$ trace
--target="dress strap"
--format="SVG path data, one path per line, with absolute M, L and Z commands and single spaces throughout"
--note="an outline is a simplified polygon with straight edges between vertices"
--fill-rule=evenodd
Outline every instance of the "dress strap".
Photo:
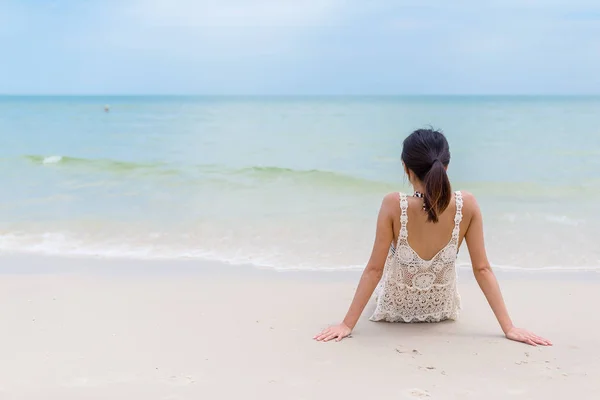
M 452 238 L 454 239 L 458 239 L 460 230 L 460 224 L 462 220 L 462 213 L 463 201 L 462 194 L 459 190 L 455 192 L 456 206 L 456 212 L 454 220 L 455 221 L 455 225 L 452 234 Z
M 399 193 L 400 201 L 401 214 L 400 221 L 401 225 L 400 228 L 399 237 L 402 239 L 407 239 L 408 235 L 407 227 L 408 217 L 407 213 L 408 203 L 407 197 L 404 193 Z

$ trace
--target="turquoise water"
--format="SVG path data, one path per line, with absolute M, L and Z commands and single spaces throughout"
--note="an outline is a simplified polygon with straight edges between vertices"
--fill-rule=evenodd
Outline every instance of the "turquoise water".
M 200 258 L 286 269 L 333 269 L 360 268 L 368 258 L 373 238 L 375 217 L 382 197 L 389 191 L 408 190 L 399 159 L 403 138 L 416 128 L 430 125 L 444 130 L 451 144 L 452 160 L 449 170 L 454 189 L 470 190 L 478 197 L 484 212 L 487 245 L 493 264 L 500 268 L 550 268 L 597 269 L 600 264 L 600 217 L 597 211 L 600 198 L 600 98 L 486 97 L 320 98 L 99 97 L 0 97 L 0 178 L 3 184 L 0 199 L 0 251 L 152 258 Z M 460 262 L 467 263 L 466 250 Z

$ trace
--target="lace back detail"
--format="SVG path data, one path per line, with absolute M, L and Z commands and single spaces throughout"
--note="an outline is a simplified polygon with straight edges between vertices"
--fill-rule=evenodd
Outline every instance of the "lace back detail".
M 456 202 L 456 212 L 454 220 L 455 221 L 455 225 L 452 234 L 452 239 L 458 241 L 459 237 L 460 229 L 460 224 L 462 221 L 462 217 L 463 217 L 462 213 L 463 203 L 462 195 L 460 191 L 455 192 Z
M 404 194 L 400 194 L 400 199 L 401 215 L 400 220 L 401 224 L 399 238 L 405 239 L 406 241 L 408 237 L 408 233 L 406 225 L 407 225 L 408 219 L 407 211 L 408 207 L 408 200 L 406 195 Z
M 377 289 L 378 296 L 376 309 L 370 320 L 384 320 L 392 322 L 405 321 L 403 322 L 422 321 L 434 322 L 446 319 L 457 319 L 460 306 L 460 299 L 456 287 L 456 260 L 458 249 L 463 202 L 461 192 L 455 192 L 456 211 L 454 219 L 454 227 L 449 242 L 431 260 L 423 260 L 408 243 L 408 200 L 406 194 L 400 194 L 400 229 L 396 246 L 391 248 L 387 258 L 383 277 Z

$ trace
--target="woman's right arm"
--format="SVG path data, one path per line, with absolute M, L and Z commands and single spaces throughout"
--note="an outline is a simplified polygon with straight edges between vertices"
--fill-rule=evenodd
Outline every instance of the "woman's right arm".
M 371 256 L 362 275 L 352 302 L 345 317 L 341 323 L 327 328 L 313 338 L 316 340 L 326 342 L 334 339 L 339 341 L 348 336 L 354 328 L 373 293 L 382 276 L 386 259 L 394 237 L 392 216 L 394 208 L 399 208 L 399 200 L 397 194 L 389 194 L 384 198 L 378 215 L 376 233 Z
M 467 244 L 475 277 L 490 306 L 492 309 L 505 335 L 508 339 L 526 343 L 532 345 L 553 345 L 550 341 L 534 334 L 524 329 L 518 328 L 514 326 L 508 312 L 497 280 L 488 261 L 484 243 L 483 224 L 483 218 L 479 207 L 473 195 L 465 193 L 464 197 L 465 201 L 465 209 L 470 210 L 471 218 L 465 235 L 465 239 Z

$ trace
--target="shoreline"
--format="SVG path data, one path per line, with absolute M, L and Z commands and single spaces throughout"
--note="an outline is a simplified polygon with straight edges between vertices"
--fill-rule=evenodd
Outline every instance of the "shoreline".
M 51 255 L 15 252 L 0 254 L 0 275 L 11 274 L 85 273 L 102 274 L 167 274 L 188 275 L 211 274 L 232 274 L 239 275 L 256 274 L 281 278 L 335 281 L 359 280 L 363 269 L 279 269 L 251 264 L 241 264 L 195 258 L 162 259 L 164 258 L 147 259 L 124 257 L 113 257 L 82 255 Z M 547 268 L 537 269 L 492 267 L 499 280 L 548 280 L 591 281 L 600 282 L 600 270 L 592 269 Z M 459 264 L 458 271 L 459 282 L 474 280 L 470 267 Z
M 600 327 L 600 315 L 589 311 L 600 299 L 600 281 L 587 279 L 580 273 L 577 278 L 541 279 L 535 273 L 515 280 L 498 276 L 513 322 L 554 341 L 553 348 L 532 347 L 506 340 L 474 279 L 459 279 L 463 307 L 459 321 L 433 324 L 393 324 L 368 321 L 374 303 L 368 305 L 351 338 L 338 343 L 318 343 L 311 339 L 323 326 L 340 321 L 346 311 L 358 280 L 359 272 L 321 273 L 282 272 L 191 261 L 145 261 L 19 256 L 0 256 L 0 317 L 5 328 L 0 334 L 0 398 L 21 400 L 139 399 L 253 398 L 260 399 L 324 399 L 340 396 L 353 399 L 371 397 L 410 399 L 547 399 L 571 397 L 592 400 L 600 391 L 600 338 L 594 334 Z

